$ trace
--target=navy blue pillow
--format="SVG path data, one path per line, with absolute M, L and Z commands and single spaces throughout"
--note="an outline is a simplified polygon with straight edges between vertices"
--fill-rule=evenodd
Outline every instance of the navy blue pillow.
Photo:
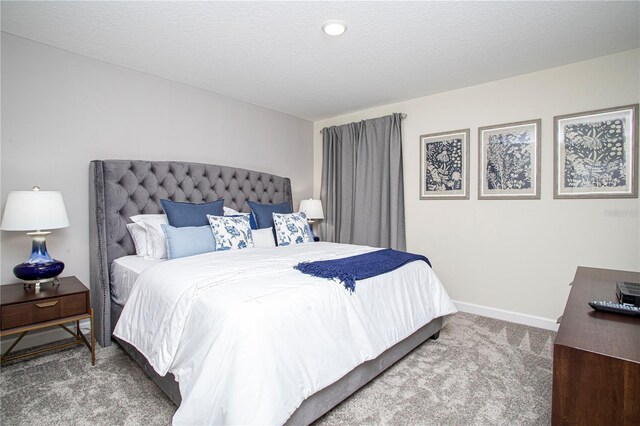
M 292 205 L 288 202 L 277 204 L 262 204 L 251 201 L 247 201 L 252 211 L 252 216 L 257 226 L 257 229 L 261 229 L 265 228 L 274 227 L 272 213 L 279 213 L 286 214 L 293 213 Z
M 169 225 L 176 227 L 189 227 L 209 226 L 207 215 L 224 216 L 223 208 L 224 204 L 224 199 L 219 199 L 213 202 L 203 203 L 178 202 L 162 199 L 161 203 L 168 220 Z

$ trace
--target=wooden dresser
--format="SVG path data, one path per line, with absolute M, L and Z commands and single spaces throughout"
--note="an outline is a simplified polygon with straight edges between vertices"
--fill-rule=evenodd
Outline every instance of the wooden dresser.
M 594 311 L 587 303 L 593 300 L 616 301 L 615 294 L 616 281 L 640 282 L 640 273 L 591 268 L 578 267 L 554 345 L 552 419 L 553 425 L 638 425 L 640 421 L 640 318 L 617 314 Z

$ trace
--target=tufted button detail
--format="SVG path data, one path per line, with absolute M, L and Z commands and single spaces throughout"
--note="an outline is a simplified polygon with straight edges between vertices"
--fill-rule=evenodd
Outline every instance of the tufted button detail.
M 287 195 L 283 178 L 264 173 L 226 167 L 185 162 L 143 161 L 105 161 L 105 183 L 116 189 L 105 194 L 106 204 L 111 209 L 107 214 L 107 257 L 109 261 L 124 255 L 133 253 L 133 242 L 125 227 L 132 215 L 161 213 L 160 200 L 165 198 L 177 201 L 204 202 L 224 198 L 225 204 L 239 211 L 249 211 L 246 201 L 252 200 L 264 203 L 282 202 L 284 197 L 279 194 Z

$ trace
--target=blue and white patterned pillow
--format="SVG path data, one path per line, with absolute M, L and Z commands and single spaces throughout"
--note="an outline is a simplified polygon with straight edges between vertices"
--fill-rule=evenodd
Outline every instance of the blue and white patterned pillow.
M 278 246 L 283 246 L 302 243 L 313 242 L 313 237 L 312 237 L 305 213 L 299 212 L 300 213 L 283 214 L 277 213 L 273 213 L 273 219 Z
M 250 247 L 254 247 L 254 243 L 250 225 L 249 214 L 241 214 L 232 216 L 217 216 L 207 215 L 216 243 L 216 251 L 222 251 L 240 249 Z

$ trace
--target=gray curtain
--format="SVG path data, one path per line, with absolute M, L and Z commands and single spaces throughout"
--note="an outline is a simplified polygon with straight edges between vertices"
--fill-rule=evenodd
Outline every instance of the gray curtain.
M 401 121 L 401 114 L 397 113 L 391 115 L 339 126 L 323 128 L 323 166 L 321 188 L 321 198 L 325 211 L 325 220 L 320 222 L 320 235 L 323 241 L 365 245 L 406 250 L 404 206 Z

